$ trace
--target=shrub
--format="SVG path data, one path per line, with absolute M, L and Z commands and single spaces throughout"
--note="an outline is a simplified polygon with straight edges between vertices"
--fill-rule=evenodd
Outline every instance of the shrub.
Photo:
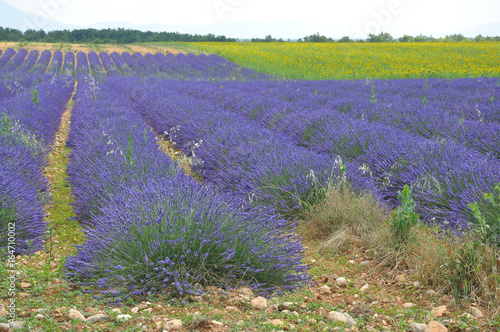
M 277 289 L 293 289 L 309 279 L 305 273 L 306 267 L 301 265 L 302 249 L 296 237 L 283 231 L 284 221 L 260 211 L 239 212 L 236 208 L 226 202 L 228 197 L 219 196 L 210 185 L 203 187 L 192 179 L 183 175 L 159 182 L 122 190 L 121 194 L 113 197 L 95 220 L 95 228 L 86 228 L 88 242 L 79 247 L 77 255 L 68 259 L 66 265 L 68 278 L 88 284 L 94 282 L 104 287 L 111 287 L 113 293 L 134 295 L 163 292 L 182 295 L 196 293 L 200 286 L 215 285 L 226 288 L 248 285 L 272 292 Z

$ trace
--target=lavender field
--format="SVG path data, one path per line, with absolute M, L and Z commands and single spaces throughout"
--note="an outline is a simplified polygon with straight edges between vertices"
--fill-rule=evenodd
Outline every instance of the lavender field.
M 306 210 L 324 198 L 325 187 L 344 181 L 358 191 L 371 191 L 383 205 L 392 210 L 401 204 L 397 194 L 410 185 L 421 222 L 457 233 L 475 227 L 476 220 L 468 204 L 485 201 L 484 193 L 492 193 L 500 180 L 500 79 L 490 78 L 327 81 L 289 81 L 248 70 L 215 55 L 101 53 L 41 52 L 9 49 L 0 54 L 0 226 L 3 230 L 15 223 L 17 235 L 15 245 L 10 244 L 6 232 L 1 232 L 0 247 L 13 255 L 39 251 L 46 235 L 44 204 L 50 204 L 50 190 L 42 173 L 68 101 L 74 99 L 68 145 L 72 149 L 67 170 L 74 198 L 73 209 L 86 234 L 86 242 L 65 262 L 66 278 L 82 285 L 94 284 L 111 289 L 110 293 L 147 294 L 167 291 L 182 294 L 197 294 L 199 285 L 250 286 L 268 292 L 298 288 L 311 278 L 303 261 L 303 248 L 293 224 Z M 197 181 L 158 148 L 158 139 L 168 140 L 191 160 L 191 169 L 203 180 Z

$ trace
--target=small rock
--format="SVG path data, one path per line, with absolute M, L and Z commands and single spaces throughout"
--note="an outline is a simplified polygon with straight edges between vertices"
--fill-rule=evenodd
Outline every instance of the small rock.
M 121 309 L 117 308 L 113 308 L 112 311 L 113 312 L 121 313 Z
M 142 303 L 136 306 L 140 309 L 145 309 L 149 306 L 145 303 Z
M 259 310 L 263 310 L 268 307 L 267 299 L 264 298 L 259 296 L 260 297 L 255 298 L 251 300 L 251 305 L 253 309 Z
M 10 330 L 10 325 L 5 323 L 0 323 L 0 332 L 9 332 Z
M 255 297 L 253 291 L 248 287 L 242 287 L 238 289 L 238 293 L 241 295 L 250 297 L 251 298 Z
M 297 317 L 299 317 L 299 313 L 297 311 L 293 311 L 292 313 L 291 311 L 291 314 Z
M 218 321 L 212 320 L 211 323 L 213 325 L 220 327 L 224 326 L 224 325 L 223 323 Z
M 148 309 L 144 309 L 143 312 L 148 313 L 152 313 L 153 312 L 153 308 L 146 308 Z
M 96 314 L 86 319 L 86 322 L 94 323 L 97 322 L 110 320 L 110 317 L 108 315 L 102 314 Z
M 325 285 L 322 286 L 318 288 L 318 293 L 321 294 L 327 294 L 331 293 L 331 290 L 329 286 Z
M 315 264 L 316 262 L 316 260 L 314 259 L 312 259 L 310 260 L 311 264 Z
M 21 330 L 23 329 L 25 325 L 23 321 L 14 321 L 9 324 L 10 328 L 14 330 L 20 329 Z
M 267 308 L 266 308 L 265 312 L 267 313 L 271 313 L 277 311 L 278 309 L 278 305 L 274 304 L 276 305 L 272 305 Z
M 431 289 L 427 291 L 426 294 L 433 296 L 437 294 L 437 292 Z
M 336 279 L 335 284 L 335 285 L 340 286 L 345 286 L 346 284 L 346 279 L 344 277 L 340 277 Z
M 406 282 L 407 278 L 406 280 L 406 276 L 402 275 L 398 275 L 396 278 L 397 281 L 401 283 L 404 282 Z
M 438 322 L 434 321 L 430 321 L 427 325 L 424 331 L 425 332 L 447 332 L 448 330 L 445 326 Z
M 74 319 L 78 320 L 85 321 L 85 317 L 79 311 L 75 309 L 70 309 L 68 312 L 68 317 L 70 320 Z
M 412 323 L 410 327 L 412 332 L 424 332 L 427 325 L 426 324 Z
M 29 288 L 31 285 L 31 283 L 25 282 L 21 282 L 20 285 L 22 288 Z
M 8 313 L 8 312 L 5 308 L 5 306 L 0 303 L 0 317 L 6 317 Z
M 357 263 L 354 261 L 356 260 L 348 260 L 348 263 L 353 264 Z
M 268 321 L 273 325 L 275 325 L 284 326 L 284 322 L 282 320 L 278 319 L 276 319 Z
M 361 293 L 362 292 L 366 292 L 364 291 L 368 290 L 369 286 L 370 285 L 366 284 L 360 288 Z
M 419 288 L 421 287 L 421 284 L 417 281 L 416 280 L 413 284 L 414 287 Z
M 172 331 L 179 330 L 181 329 L 183 324 L 182 321 L 181 321 L 177 319 L 174 319 L 169 321 L 168 320 L 165 324 L 165 328 L 166 326 L 167 331 Z
M 328 319 L 332 320 L 333 321 L 338 321 L 346 323 L 346 325 L 349 329 L 350 328 L 356 324 L 354 320 L 349 314 L 341 312 L 336 311 L 332 311 L 328 313 Z
M 37 314 L 35 317 L 35 318 L 40 319 L 44 319 L 45 317 L 45 316 L 41 314 Z
M 229 312 L 238 312 L 240 311 L 237 307 L 233 306 L 229 306 L 225 307 L 225 310 Z
M 282 313 L 286 315 L 286 314 L 290 314 L 292 312 L 290 310 L 284 309 L 286 310 L 282 310 Z
M 411 308 L 417 305 L 413 304 L 415 303 L 406 302 L 408 303 L 404 303 L 402 306 L 407 309 Z
M 138 313 L 139 309 L 138 307 L 135 307 L 131 309 L 131 312 L 135 314 Z
M 97 314 L 97 310 L 95 308 L 91 307 L 88 307 L 84 308 L 84 311 L 91 315 Z
M 363 266 L 368 266 L 370 263 L 371 262 L 367 260 L 365 261 L 360 262 L 360 265 Z
M 434 308 L 429 312 L 435 317 L 440 318 L 447 314 L 448 312 L 447 307 L 445 306 L 440 306 L 435 308 Z
M 471 314 L 476 318 L 482 318 L 484 316 L 482 312 L 477 308 L 473 308 L 471 311 Z
M 282 306 L 284 309 L 289 309 L 293 306 L 293 302 L 284 302 L 283 301 Z
M 474 316 L 468 313 L 463 313 L 465 314 L 461 315 L 461 317 L 470 318 L 468 319 L 473 319 L 474 317 Z
M 127 320 L 131 319 L 131 315 L 125 314 L 120 314 L 122 315 L 118 315 L 116 319 L 119 321 L 129 321 Z

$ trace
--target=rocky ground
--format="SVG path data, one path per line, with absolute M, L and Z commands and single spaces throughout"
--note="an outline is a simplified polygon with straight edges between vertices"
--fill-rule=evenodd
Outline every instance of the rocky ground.
M 311 266 L 311 272 L 314 276 L 313 283 L 295 292 L 267 298 L 262 297 L 246 287 L 229 291 L 207 286 L 204 296 L 176 298 L 158 296 L 145 299 L 130 299 L 118 306 L 110 304 L 109 299 L 92 297 L 97 293 L 68 284 L 62 276 L 61 267 L 68 248 L 56 245 L 51 256 L 43 250 L 30 257 L 23 257 L 19 259 L 18 286 L 16 293 L 16 324 L 8 324 L 9 301 L 5 297 L 0 312 L 0 331 L 162 331 L 498 331 L 500 327 L 500 318 L 488 316 L 488 311 L 474 303 L 456 303 L 452 297 L 429 288 L 409 275 L 391 275 L 389 270 L 377 267 L 369 255 L 362 252 L 320 256 L 316 251 L 316 243 L 307 243 L 307 261 Z M 11 273 L 6 269 L 2 268 L 2 280 Z

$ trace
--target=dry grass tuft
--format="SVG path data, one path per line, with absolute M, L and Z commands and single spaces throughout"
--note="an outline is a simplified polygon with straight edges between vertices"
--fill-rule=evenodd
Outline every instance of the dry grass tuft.
M 420 222 L 406 230 L 412 234 L 407 241 L 394 245 L 394 233 L 391 229 L 392 218 L 396 218 L 396 212 L 388 213 L 372 194 L 365 192 L 357 193 L 348 186 L 340 184 L 329 189 L 326 200 L 310 208 L 301 224 L 301 233 L 306 235 L 309 239 L 322 241 L 317 250 L 322 254 L 368 250 L 377 263 L 377 268 L 391 271 L 393 275 L 404 273 L 416 276 L 422 283 L 444 293 L 452 295 L 459 306 L 467 307 L 472 302 L 479 304 L 495 315 L 500 314 L 500 252 L 498 247 L 485 243 L 473 232 L 459 236 L 445 232 L 437 227 L 430 227 Z
M 369 246 L 371 239 L 371 234 L 378 228 L 383 225 L 386 218 L 386 212 L 371 193 L 367 192 L 356 193 L 348 185 L 340 183 L 332 186 L 329 190 L 324 201 L 312 207 L 308 212 L 302 223 L 302 227 L 308 231 L 302 232 L 307 235 L 312 239 L 324 239 L 325 241 L 320 247 L 320 252 L 327 252 L 336 253 L 346 248 L 363 247 Z

